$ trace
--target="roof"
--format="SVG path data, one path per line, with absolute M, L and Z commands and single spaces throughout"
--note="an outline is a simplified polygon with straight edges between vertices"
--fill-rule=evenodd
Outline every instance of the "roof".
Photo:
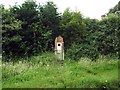
M 62 36 L 58 35 L 60 36 L 56 37 L 55 41 L 59 42 L 63 42 L 63 40 Z

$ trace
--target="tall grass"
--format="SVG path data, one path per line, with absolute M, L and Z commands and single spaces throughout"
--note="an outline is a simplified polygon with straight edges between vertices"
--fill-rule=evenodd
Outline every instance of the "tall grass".
M 2 72 L 2 55 L 0 53 L 0 72 Z M 0 89 L 2 89 L 2 73 L 0 73 Z
M 53 54 L 49 53 L 44 53 L 43 55 L 39 56 L 34 56 L 26 60 L 19 60 L 16 62 L 15 63 L 11 62 L 3 62 L 2 67 L 2 76 L 3 82 L 2 84 L 3 88 L 117 88 L 118 86 L 118 59 L 112 58 L 101 57 L 95 62 L 96 61 L 92 61 L 88 58 L 82 58 L 76 62 L 76 61 L 68 59 L 65 59 L 61 64 L 56 61 L 56 57 Z

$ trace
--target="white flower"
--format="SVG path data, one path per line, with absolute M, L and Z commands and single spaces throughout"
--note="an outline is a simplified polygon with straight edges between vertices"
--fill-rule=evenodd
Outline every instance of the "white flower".
M 19 61 L 19 65 L 20 64 L 23 62 Z
M 107 82 L 107 80 L 104 81 Z

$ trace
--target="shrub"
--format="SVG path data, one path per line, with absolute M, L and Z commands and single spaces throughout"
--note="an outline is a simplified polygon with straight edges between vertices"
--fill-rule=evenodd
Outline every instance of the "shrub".
M 68 49 L 67 48 L 66 55 L 66 56 L 74 60 L 78 60 L 82 57 L 88 57 L 93 60 L 97 59 L 99 55 L 99 54 L 96 48 L 86 44 L 81 44 L 73 43 L 71 47 Z

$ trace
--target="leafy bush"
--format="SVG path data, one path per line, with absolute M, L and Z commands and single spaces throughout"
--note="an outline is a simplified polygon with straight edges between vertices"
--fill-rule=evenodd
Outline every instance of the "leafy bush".
M 82 57 L 88 57 L 92 59 L 93 60 L 97 59 L 99 54 L 98 55 L 98 50 L 97 52 L 96 48 L 86 44 L 81 44 L 73 43 L 71 47 L 69 49 L 68 48 L 66 53 L 67 57 L 68 57 L 74 60 L 78 60 Z
M 3 19 L 2 26 L 2 47 L 3 53 L 2 51 L 3 56 L 7 56 L 7 58 L 20 57 L 18 56 L 24 57 L 22 56 L 27 57 L 48 51 L 52 51 L 52 47 L 54 43 L 55 38 L 58 34 L 62 34 L 60 35 L 63 36 L 65 45 L 65 50 L 67 50 L 67 56 L 75 60 L 77 60 L 81 57 L 87 56 L 94 60 L 97 58 L 99 53 L 105 55 L 107 55 L 116 56 L 120 58 L 120 30 L 119 26 L 120 22 L 120 18 L 118 14 L 112 13 L 107 14 L 107 16 L 101 20 L 86 18 L 85 19 L 81 13 L 77 11 L 75 12 L 68 9 L 67 8 L 61 16 L 61 14 L 57 12 L 57 8 L 55 4 L 52 2 L 48 2 L 44 5 L 37 5 L 37 3 L 33 0 L 32 2 L 26 1 L 21 5 L 20 6 L 16 5 L 13 6 L 8 9 L 6 9 L 1 4 L 0 8 L 2 11 L 2 21 Z
M 59 18 L 59 14 L 57 13 L 57 9 L 55 4 L 52 2 L 47 2 L 47 4 L 43 5 L 43 6 L 39 4 L 38 6 L 34 0 L 32 1 L 26 1 L 21 5 L 15 5 L 9 8 L 10 9 L 5 9 L 1 4 L 0 8 L 3 12 L 2 18 L 3 22 L 1 28 L 2 26 L 2 35 L 3 39 L 2 40 L 3 56 L 5 56 L 8 58 L 13 58 L 21 56 L 21 57 L 26 56 L 24 57 L 35 55 L 46 51 L 50 51 L 52 48 L 52 42 L 56 36 L 55 37 L 57 31 L 55 30 L 58 30 Z

